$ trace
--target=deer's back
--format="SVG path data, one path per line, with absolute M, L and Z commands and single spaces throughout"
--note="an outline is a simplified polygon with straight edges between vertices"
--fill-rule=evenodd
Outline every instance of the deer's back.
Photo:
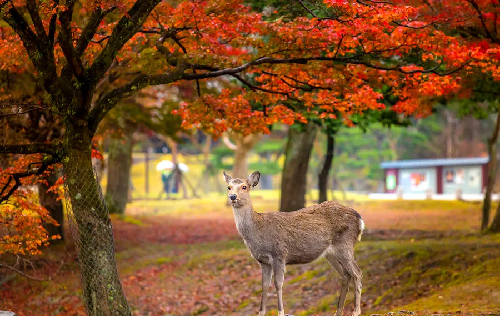
M 270 236 L 270 239 L 262 239 L 262 246 L 272 250 L 272 256 L 279 256 L 284 255 L 288 264 L 300 264 L 310 262 L 320 257 L 330 246 L 334 245 L 337 247 L 353 247 L 356 242 L 359 231 L 358 221 L 360 217 L 358 213 L 352 209 L 335 202 L 330 201 L 298 210 L 294 212 L 276 212 L 261 214 L 257 214 L 256 222 L 264 233 L 263 236 Z

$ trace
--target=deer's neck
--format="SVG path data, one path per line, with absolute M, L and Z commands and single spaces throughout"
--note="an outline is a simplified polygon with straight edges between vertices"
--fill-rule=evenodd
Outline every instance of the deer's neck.
M 253 215 L 254 211 L 252 205 L 246 206 L 236 208 L 232 207 L 237 228 L 240 235 L 245 239 L 251 235 L 255 227 L 253 219 Z

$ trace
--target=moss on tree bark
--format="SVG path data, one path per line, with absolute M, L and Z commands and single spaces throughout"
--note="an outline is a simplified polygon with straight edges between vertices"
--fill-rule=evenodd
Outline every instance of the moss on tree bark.
M 86 120 L 67 125 L 66 152 L 64 163 L 67 190 L 70 197 L 73 216 L 69 216 L 72 234 L 78 250 L 78 257 L 81 270 L 82 292 L 85 306 L 89 315 L 119 315 L 130 316 L 131 312 L 120 282 L 115 258 L 112 226 L 101 191 L 100 187 L 96 179 L 92 165 L 91 152 L 91 136 L 87 128 Z

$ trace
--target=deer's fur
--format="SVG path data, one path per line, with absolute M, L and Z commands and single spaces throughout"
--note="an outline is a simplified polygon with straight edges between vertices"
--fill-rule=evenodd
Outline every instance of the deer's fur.
M 354 258 L 354 246 L 361 237 L 364 227 L 364 223 L 360 215 L 353 209 L 334 202 L 326 202 L 293 212 L 256 213 L 253 209 L 250 196 L 250 189 L 258 184 L 260 176 L 259 172 L 254 172 L 246 179 L 233 179 L 224 172 L 224 178 L 228 185 L 228 194 L 235 218 L 237 228 L 252 256 L 260 265 L 262 269 L 262 298 L 259 316 L 266 315 L 267 292 L 274 273 L 274 284 L 277 291 L 279 316 L 283 316 L 282 289 L 286 264 L 304 264 L 312 262 L 321 257 L 325 257 L 340 277 L 342 288 L 338 305 L 336 315 L 342 315 L 346 294 L 351 283 L 355 290 L 355 302 L 353 315 L 357 316 L 361 314 L 360 303 L 362 284 L 362 274 Z

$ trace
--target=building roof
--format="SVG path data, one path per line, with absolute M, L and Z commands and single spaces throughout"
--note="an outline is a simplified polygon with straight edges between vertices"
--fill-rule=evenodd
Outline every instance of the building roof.
M 477 157 L 475 158 L 462 158 L 440 159 L 434 159 L 412 160 L 390 161 L 383 162 L 379 165 L 384 169 L 395 168 L 417 168 L 439 166 L 449 166 L 472 165 L 480 165 L 488 163 L 489 159 L 488 157 Z

